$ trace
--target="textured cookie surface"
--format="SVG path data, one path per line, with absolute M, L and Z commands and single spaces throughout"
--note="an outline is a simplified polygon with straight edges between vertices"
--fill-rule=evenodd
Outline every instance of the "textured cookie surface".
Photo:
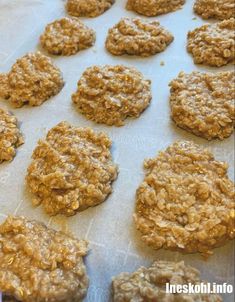
M 111 7 L 115 0 L 67 0 L 66 7 L 69 14 L 73 16 L 80 17 L 94 17 L 98 16 L 102 14 Z
M 194 11 L 203 18 L 206 19 L 213 18 L 220 19 L 222 20 L 231 18 L 235 16 L 235 4 L 234 0 L 196 0 L 194 6 Z
M 227 64 L 234 61 L 235 45 L 235 37 L 234 33 L 235 27 L 235 21 L 232 17 L 231 19 L 222 21 L 214 24 L 207 24 L 200 27 L 188 33 L 188 39 L 187 48 L 188 52 L 192 54 L 195 64 L 203 64 L 211 66 L 215 66 L 219 67 Z
M 6 74 L 0 73 L 0 98 L 7 99 L 9 96 L 9 90 L 8 79 L 8 75 Z
M 95 32 L 87 26 L 82 22 L 76 18 L 62 18 L 51 23 L 46 26 L 44 33 L 40 36 L 40 41 L 43 47 L 50 53 L 56 55 L 71 55 L 76 53 L 81 50 L 91 47 L 95 41 Z
M 30 221 L 23 217 L 8 217 L 4 223 L 0 227 L 0 291 L 21 301 L 30 302 L 56 302 L 75 302 L 82 301 L 86 294 L 88 286 L 88 279 L 82 257 L 87 254 L 87 245 L 86 241 L 75 239 L 60 232 L 47 228 L 44 224 L 34 221 Z
M 155 158 L 145 161 L 146 175 L 144 180 L 137 191 L 136 200 L 136 208 L 134 217 L 137 228 L 142 234 L 142 239 L 149 245 L 156 249 L 161 248 L 180 251 L 189 253 L 200 252 L 206 255 L 210 255 L 212 249 L 223 244 L 234 237 L 234 199 L 235 195 L 233 182 L 227 177 L 227 164 L 222 162 L 216 161 L 210 152 L 191 142 L 181 141 L 173 144 Z
M 51 59 L 43 55 L 39 52 L 35 53 L 30 53 L 17 60 L 7 75 L 7 81 L 5 77 L 0 78 L 0 96 L 2 95 L 1 90 L 1 79 L 4 79 L 5 84 L 8 88 L 4 97 L 10 100 L 15 107 L 21 107 L 25 104 L 28 104 L 32 106 L 39 106 L 48 99 L 53 96 L 59 93 L 62 88 L 64 84 L 60 70 L 56 67 L 52 63 Z
M 166 283 L 173 285 L 182 285 L 191 283 L 193 285 L 199 285 L 204 282 L 200 280 L 200 275 L 199 271 L 192 267 L 184 264 L 184 262 L 158 261 L 155 261 L 149 268 L 141 267 L 133 273 L 122 273 L 113 279 L 113 302 L 138 302 L 151 301 L 178 302 L 182 301 L 199 302 L 222 302 L 221 296 L 208 294 L 170 294 L 166 293 Z
M 128 18 L 123 18 L 112 28 L 109 30 L 108 35 L 106 41 L 106 47 L 108 51 L 114 55 L 122 55 L 126 54 L 131 55 L 136 55 L 145 57 L 153 55 L 160 52 L 164 51 L 169 44 L 173 41 L 173 37 L 170 32 L 169 32 L 162 27 L 158 21 L 151 21 L 143 20 L 139 18 L 132 19 Z
M 150 81 L 143 78 L 143 75 L 134 68 L 125 67 L 120 65 L 118 66 L 107 66 L 94 66 L 87 69 L 82 76 L 78 83 L 78 90 L 72 97 L 73 101 L 76 105 L 79 111 L 89 119 L 93 120 L 99 123 L 103 123 L 110 125 L 122 126 L 126 117 L 138 117 L 141 113 L 150 103 L 151 97 Z
M 170 103 L 171 107 L 171 114 L 173 119 L 178 126 L 195 134 L 203 137 L 209 140 L 216 138 L 223 139 L 231 135 L 234 129 L 235 113 L 235 102 L 234 98 L 235 94 L 235 73 L 233 72 L 205 73 L 195 72 L 188 74 L 181 72 L 177 78 L 170 83 L 171 91 Z
M 24 140 L 22 135 L 18 127 L 16 117 L 12 115 L 8 112 L 0 108 L 0 163 L 4 161 L 11 161 L 15 156 L 16 152 L 16 148 L 24 143 Z
M 147 16 L 155 16 L 163 14 L 174 11 L 181 8 L 181 7 L 185 2 L 185 0 L 128 0 L 127 3 L 126 7 L 128 10 L 132 10 L 142 15 Z
M 34 205 L 42 204 L 46 212 L 50 215 L 63 214 L 68 216 L 73 215 L 78 211 L 84 210 L 88 207 L 97 205 L 105 200 L 112 190 L 111 183 L 117 176 L 117 167 L 113 164 L 110 150 L 111 142 L 107 136 L 103 133 L 95 133 L 91 128 L 78 128 L 70 126 L 67 122 L 62 122 L 49 131 L 45 140 L 40 140 L 36 148 L 33 153 L 33 160 L 28 169 L 27 180 L 28 187 L 35 196 Z

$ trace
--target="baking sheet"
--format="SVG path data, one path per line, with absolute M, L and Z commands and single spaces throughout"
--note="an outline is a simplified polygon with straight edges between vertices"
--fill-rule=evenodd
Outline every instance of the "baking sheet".
M 136 17 L 136 14 L 125 10 L 125 0 L 117 0 L 111 9 L 101 16 L 93 19 L 83 19 L 86 24 L 96 30 L 97 38 L 95 46 L 70 57 L 53 57 L 54 62 L 62 71 L 66 85 L 60 93 L 39 107 L 32 108 L 27 106 L 20 109 L 15 109 L 5 101 L 0 100 L 0 106 L 14 112 L 21 123 L 21 129 L 25 137 L 25 144 L 18 149 L 17 155 L 13 162 L 0 164 L 0 222 L 9 214 L 23 215 L 31 219 L 37 219 L 57 229 L 69 230 L 79 238 L 89 239 L 91 251 L 86 259 L 90 281 L 90 285 L 86 301 L 104 302 L 110 300 L 110 290 L 111 278 L 123 271 L 133 271 L 141 265 L 149 265 L 154 259 L 175 260 L 183 260 L 201 270 L 203 278 L 213 282 L 221 282 L 234 283 L 234 271 L 233 267 L 234 245 L 232 241 L 223 247 L 214 250 L 214 255 L 206 261 L 198 254 L 188 255 L 160 250 L 154 251 L 142 242 L 139 234 L 135 229 L 132 218 L 135 202 L 135 190 L 143 179 L 144 173 L 142 166 L 144 158 L 152 157 L 178 139 L 189 139 L 211 149 L 218 159 L 228 161 L 230 165 L 229 176 L 234 179 L 234 167 L 233 137 L 224 140 L 208 142 L 176 127 L 171 121 L 169 115 L 169 92 L 168 83 L 181 71 L 190 72 L 194 70 L 207 71 L 231 70 L 232 66 L 217 69 L 194 65 L 191 57 L 186 51 L 186 37 L 189 30 L 206 22 L 193 14 L 192 10 L 193 0 L 187 0 L 182 10 L 154 18 L 173 33 L 175 40 L 163 53 L 147 58 L 140 58 L 124 56 L 120 57 L 115 57 L 105 51 L 104 42 L 108 29 L 116 23 L 124 16 Z M 114 191 L 107 201 L 97 207 L 89 209 L 70 218 L 60 217 L 51 218 L 42 212 L 41 208 L 33 208 L 31 204 L 31 197 L 25 186 L 24 179 L 31 155 L 39 138 L 44 137 L 49 129 L 62 120 L 66 120 L 77 126 L 89 126 L 97 130 L 105 131 L 113 140 L 112 152 L 114 160 L 119 166 L 120 173 L 117 180 L 113 186 Z M 148 78 L 152 80 L 152 103 L 139 119 L 129 120 L 125 126 L 120 128 L 98 125 L 85 119 L 81 114 L 77 113 L 71 102 L 71 95 L 76 89 L 76 83 L 85 69 L 93 64 L 123 64 L 136 67 Z M 38 38 L 47 23 L 67 14 L 64 9 L 65 1 L 59 0 L 0 0 L 0 72 L 6 72 L 16 60 L 27 52 L 41 50 L 38 44 Z M 234 295 L 224 295 L 224 302 L 234 301 Z M 166 63 L 162 67 L 161 62 Z

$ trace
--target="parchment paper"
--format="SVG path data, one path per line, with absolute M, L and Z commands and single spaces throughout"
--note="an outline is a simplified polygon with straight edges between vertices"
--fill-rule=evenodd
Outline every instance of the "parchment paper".
M 108 29 L 116 23 L 124 16 L 136 16 L 136 14 L 125 10 L 125 0 L 117 0 L 113 7 L 103 15 L 93 19 L 84 19 L 85 23 L 95 29 L 97 34 L 97 40 L 94 47 L 69 57 L 53 57 L 54 62 L 62 71 L 66 84 L 60 94 L 46 102 L 39 107 L 32 108 L 27 106 L 20 109 L 14 109 L 7 101 L 1 100 L 0 104 L 1 108 L 7 108 L 16 115 L 21 123 L 21 128 L 25 138 L 25 144 L 18 149 L 17 155 L 13 162 L 0 164 L 0 220 L 3 221 L 8 214 L 23 215 L 31 219 L 37 219 L 57 229 L 66 229 L 72 232 L 79 238 L 85 238 L 90 241 L 91 250 L 86 259 L 90 281 L 89 291 L 86 301 L 104 302 L 110 299 L 111 277 L 123 271 L 133 271 L 141 265 L 149 265 L 154 259 L 175 260 L 183 260 L 201 270 L 203 278 L 213 282 L 225 282 L 232 283 L 234 274 L 233 265 L 234 248 L 232 242 L 221 248 L 215 250 L 213 255 L 206 262 L 199 254 L 189 255 L 183 255 L 175 252 L 155 251 L 145 245 L 140 239 L 140 235 L 135 229 L 133 222 L 132 215 L 135 203 L 135 192 L 144 175 L 143 166 L 143 160 L 156 155 L 158 151 L 162 150 L 177 139 L 188 139 L 210 148 L 218 159 L 230 162 L 230 177 L 234 176 L 232 168 L 234 156 L 233 149 L 233 137 L 224 140 L 208 142 L 176 127 L 171 121 L 169 115 L 169 91 L 168 84 L 180 71 L 209 70 L 215 71 L 232 69 L 232 66 L 216 69 L 194 65 L 191 57 L 186 51 L 186 37 L 188 31 L 206 22 L 197 17 L 192 12 L 193 0 L 187 0 L 182 10 L 157 17 L 162 25 L 169 29 L 175 36 L 175 40 L 163 53 L 147 58 L 123 57 L 115 57 L 105 51 L 104 42 Z M 120 172 L 117 181 L 113 184 L 114 192 L 103 204 L 80 213 L 70 218 L 58 217 L 52 219 L 44 213 L 41 208 L 33 208 L 31 204 L 31 195 L 26 191 L 24 179 L 31 155 L 39 138 L 44 137 L 49 129 L 62 120 L 66 120 L 77 126 L 90 126 L 97 130 L 105 131 L 113 140 L 113 146 L 112 150 L 114 161 L 118 163 Z M 152 80 L 152 89 L 153 99 L 150 107 L 143 113 L 139 119 L 131 120 L 123 127 L 119 128 L 99 125 L 87 120 L 75 110 L 71 102 L 71 95 L 76 89 L 76 83 L 85 69 L 93 64 L 123 64 L 136 67 L 148 78 Z M 41 50 L 38 44 L 38 38 L 47 23 L 65 15 L 64 5 L 65 1 L 57 0 L 0 0 L 0 72 L 7 72 L 16 59 L 30 51 Z M 230 302 L 234 301 L 234 295 L 226 295 L 223 301 Z M 162 60 L 166 65 L 161 66 Z

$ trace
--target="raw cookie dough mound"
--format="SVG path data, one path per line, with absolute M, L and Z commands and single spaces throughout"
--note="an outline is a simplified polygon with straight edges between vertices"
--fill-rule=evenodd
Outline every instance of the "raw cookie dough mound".
M 124 54 L 141 56 L 145 57 L 153 55 L 160 52 L 164 51 L 166 48 L 174 39 L 170 32 L 169 32 L 162 27 L 158 21 L 149 21 L 143 20 L 139 18 L 132 19 L 128 18 L 122 18 L 113 28 L 109 29 L 108 35 L 106 41 L 106 47 L 108 51 L 114 55 L 124 55 Z
M 187 74 L 181 72 L 178 77 L 170 83 L 171 91 L 170 101 L 172 118 L 178 126 L 206 139 L 210 140 L 216 138 L 223 139 L 231 135 L 234 129 L 235 113 L 235 102 L 234 98 L 235 94 L 235 72 L 206 73 L 194 72 Z
M 125 67 L 120 65 L 118 66 L 107 66 L 94 66 L 87 69 L 82 76 L 78 83 L 78 90 L 72 97 L 73 101 L 77 106 L 79 111 L 89 119 L 93 120 L 99 123 L 103 123 L 109 125 L 121 126 L 124 125 L 124 120 L 128 117 L 138 117 L 141 113 L 149 104 L 151 100 L 151 81 L 143 79 L 143 75 L 134 68 Z
M 91 47 L 95 41 L 95 32 L 87 26 L 82 22 L 76 18 L 62 18 L 51 23 L 47 25 L 45 31 L 40 37 L 40 41 L 43 47 L 50 53 L 56 55 L 71 55 L 76 53 L 81 50 Z
M 150 16 L 155 16 L 175 11 L 181 8 L 184 3 L 185 3 L 185 0 L 128 0 L 127 3 L 126 7 L 128 10 L 132 10 L 142 15 L 152 17 Z
M 43 55 L 39 52 L 35 53 L 30 53 L 17 60 L 13 66 L 8 74 L 8 93 L 4 96 L 9 99 L 15 107 L 21 107 L 25 104 L 28 104 L 32 106 L 38 106 L 40 105 L 51 97 L 59 93 L 62 88 L 64 84 L 60 70 L 56 67 L 52 63 L 51 59 Z M 0 95 L 1 93 L 1 77 L 0 79 Z
M 231 19 L 220 22 L 213 24 L 207 24 L 200 27 L 188 33 L 188 39 L 187 48 L 188 52 L 192 54 L 194 59 L 194 63 L 220 67 L 234 61 L 235 45 L 235 37 L 234 33 L 235 27 L 235 19 L 231 18 Z
M 194 11 L 203 18 L 205 19 L 214 18 L 223 20 L 226 19 L 232 18 L 235 14 L 235 4 L 234 0 L 196 0 L 194 6 Z
M 4 161 L 10 161 L 15 157 L 16 153 L 16 148 L 23 144 L 24 140 L 22 135 L 18 127 L 18 125 L 16 117 L 12 115 L 8 112 L 0 108 L 0 163 Z
M 66 7 L 69 14 L 73 16 L 80 17 L 96 17 L 102 14 L 111 7 L 115 0 L 67 0 L 67 2 Z
M 200 279 L 200 272 L 196 269 L 190 266 L 185 265 L 184 262 L 160 261 L 155 261 L 149 268 L 141 267 L 133 273 L 122 273 L 113 279 L 113 302 L 132 302 L 136 301 L 141 302 L 148 301 L 181 302 L 179 301 L 202 302 L 222 302 L 222 298 L 218 295 L 212 294 L 172 294 L 166 293 L 166 283 L 173 285 L 182 285 L 191 283 L 193 285 L 199 285 L 204 282 Z
M 211 153 L 207 150 L 194 143 L 185 141 L 181 141 L 173 144 L 155 158 L 145 161 L 146 175 L 144 180 L 137 191 L 136 200 L 136 208 L 134 216 L 137 229 L 142 233 L 142 239 L 156 250 L 161 248 L 189 253 L 199 252 L 205 255 L 212 254 L 211 250 L 216 247 L 223 245 L 229 240 L 234 238 L 234 217 L 235 195 L 233 182 L 228 178 L 227 173 L 228 165 L 223 162 L 216 161 Z
M 49 131 L 45 140 L 40 140 L 36 148 L 33 153 L 33 160 L 28 169 L 28 173 L 26 178 L 29 189 L 35 194 L 36 198 L 33 203 L 36 205 L 42 204 L 46 212 L 50 215 L 63 214 L 68 216 L 76 214 L 76 212 L 81 211 L 89 207 L 102 203 L 112 191 L 111 183 L 117 178 L 117 166 L 113 164 L 110 150 L 111 142 L 107 136 L 103 133 L 95 133 L 91 128 L 78 128 L 70 126 L 67 122 L 61 122 Z
M 79 240 L 60 232 L 48 228 L 42 223 L 28 220 L 23 217 L 13 217 L 9 216 L 6 220 L 0 227 L 0 291 L 21 301 L 28 302 L 56 302 L 80 302 L 86 295 L 89 281 L 88 280 L 85 267 L 83 262 L 83 258 L 87 253 L 87 241 Z

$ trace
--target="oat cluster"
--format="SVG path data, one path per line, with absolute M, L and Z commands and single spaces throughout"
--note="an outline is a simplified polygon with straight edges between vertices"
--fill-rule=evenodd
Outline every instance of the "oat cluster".
M 205 19 L 214 18 L 222 20 L 227 19 L 229 19 L 235 16 L 235 4 L 234 0 L 196 0 L 194 6 L 194 11 L 203 18 Z
M 15 107 L 21 107 L 26 104 L 33 106 L 38 106 L 40 105 L 51 97 L 59 93 L 62 88 L 64 84 L 63 80 L 62 75 L 59 69 L 53 65 L 51 59 L 43 55 L 39 52 L 35 53 L 29 53 L 24 56 L 16 61 L 7 75 L 7 81 L 5 76 L 3 75 L 0 77 L 0 96 L 4 96 L 4 98 L 9 99 Z M 5 94 L 1 92 L 3 86 L 8 87 Z
M 138 117 L 141 113 L 149 104 L 151 100 L 151 81 L 144 79 L 142 74 L 134 68 L 125 67 L 121 65 L 113 66 L 105 65 L 107 66 L 92 66 L 85 71 L 78 83 L 78 88 L 76 93 L 72 97 L 73 101 L 80 112 L 88 118 L 98 123 L 103 123 L 109 125 L 122 126 L 127 117 Z
M 6 74 L 0 73 L 0 98 L 6 99 L 9 95 L 9 90 L 8 79 L 8 75 Z
M 77 128 L 70 125 L 66 122 L 61 122 L 49 131 L 45 140 L 40 140 L 32 156 L 33 160 L 28 169 L 28 173 L 26 178 L 29 189 L 36 196 L 33 202 L 36 206 L 42 204 L 46 212 L 50 215 L 62 214 L 68 216 L 73 215 L 80 211 L 103 202 L 112 191 L 111 182 L 117 178 L 117 166 L 113 164 L 110 151 L 111 145 L 110 139 L 103 133 L 96 133 L 90 128 Z
M 160 261 L 155 261 L 149 268 L 141 267 L 133 273 L 122 273 L 113 279 L 113 302 L 143 302 L 147 301 L 172 302 L 188 301 L 193 302 L 222 302 L 222 298 L 218 295 L 208 294 L 170 294 L 166 293 L 166 283 L 173 285 L 180 285 L 189 284 L 198 285 L 203 282 L 200 278 L 200 274 L 198 270 L 190 266 L 184 264 L 184 262 Z
M 222 21 L 214 24 L 206 24 L 188 33 L 188 39 L 187 48 L 188 52 L 192 54 L 195 64 L 202 64 L 219 67 L 227 64 L 234 61 L 235 57 L 235 36 L 234 32 L 235 28 L 235 19 L 231 18 L 232 19 Z
M 136 200 L 136 208 L 134 216 L 137 229 L 142 233 L 142 239 L 149 245 L 156 249 L 162 248 L 167 249 L 190 253 L 199 252 L 205 255 L 212 254 L 211 250 L 216 247 L 223 245 L 227 241 L 234 238 L 234 234 L 235 212 L 234 213 L 235 200 L 234 183 L 228 178 L 227 173 L 228 165 L 223 162 L 216 161 L 211 153 L 192 142 L 181 141 L 173 144 L 155 158 L 145 161 L 146 175 L 144 180 L 137 191 Z
M 129 10 L 135 11 L 139 14 L 150 17 L 153 16 L 157 16 L 163 14 L 164 14 L 175 11 L 181 8 L 182 6 L 185 2 L 185 0 L 127 0 L 127 3 L 126 8 Z
M 171 91 L 170 103 L 171 107 L 171 115 L 176 124 L 180 127 L 209 140 L 216 138 L 223 139 L 229 136 L 233 133 L 235 120 L 235 102 L 234 98 L 235 94 L 235 73 L 233 72 L 205 73 L 195 72 L 188 74 L 181 72 L 177 78 L 170 83 Z
M 24 140 L 22 135 L 18 127 L 18 123 L 16 117 L 11 114 L 8 112 L 0 108 L 0 163 L 4 161 L 10 161 L 15 157 L 16 153 L 16 148 L 23 144 Z
M 96 17 L 102 14 L 111 7 L 115 0 L 67 0 L 66 7 L 68 14 L 69 14 L 76 17 Z
M 0 227 L 0 287 L 1 291 L 8 295 L 16 298 L 17 300 L 27 302 L 53 302 L 57 301 L 66 302 L 75 302 L 82 301 L 86 294 L 88 286 L 88 280 L 85 267 L 83 262 L 83 258 L 87 253 L 87 241 L 79 240 L 48 228 L 42 223 L 28 220 L 23 217 L 14 217 L 10 216 L 6 220 Z
M 90 47 L 94 44 L 96 35 L 94 31 L 88 27 L 82 22 L 76 18 L 68 18 L 67 17 L 57 20 L 47 25 L 43 34 L 41 35 L 40 40 L 42 47 L 46 49 L 50 53 L 54 55 L 68 55 L 66 56 L 72 55 L 78 52 L 78 51 L 86 49 Z
M 108 51 L 114 55 L 122 55 L 126 54 L 131 55 L 135 55 L 145 57 L 153 55 L 160 52 L 164 51 L 166 48 L 174 39 L 171 33 L 163 28 L 158 21 L 151 21 L 143 20 L 139 18 L 129 19 L 131 18 L 122 18 L 113 28 L 109 29 L 108 35 L 106 41 L 106 47 Z

